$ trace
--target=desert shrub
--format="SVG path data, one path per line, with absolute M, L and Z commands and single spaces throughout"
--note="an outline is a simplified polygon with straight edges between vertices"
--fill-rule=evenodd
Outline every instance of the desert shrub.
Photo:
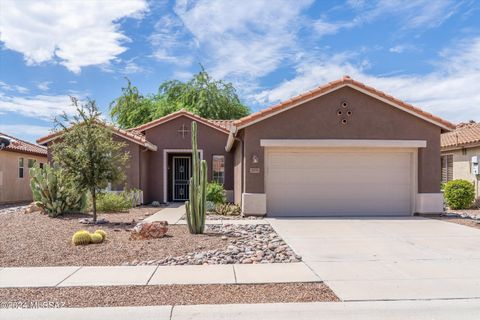
M 239 215 L 241 214 L 241 210 L 239 206 L 235 204 L 216 204 L 215 209 L 215 213 L 219 215 L 226 215 L 224 216 L 231 215 Z
M 206 201 L 206 210 L 207 212 L 211 212 L 215 211 L 215 206 L 216 206 L 214 202 L 210 201 Z
M 458 179 L 447 182 L 444 189 L 444 197 L 447 204 L 451 209 L 465 209 L 469 208 L 472 204 L 475 198 L 475 191 L 474 186 L 471 182 L 464 180 Z
M 207 184 L 207 195 L 206 197 L 207 201 L 210 201 L 216 204 L 222 204 L 226 202 L 225 190 L 224 189 L 223 185 L 220 184 L 216 182 L 212 182 Z
M 83 190 L 79 190 L 73 181 L 62 169 L 46 165 L 42 169 L 36 164 L 29 171 L 31 179 L 30 184 L 34 200 L 38 206 L 42 208 L 51 217 L 56 217 L 67 212 L 80 212 L 85 210 L 86 206 L 86 194 Z
M 72 243 L 75 245 L 88 245 L 91 241 L 91 236 L 89 232 L 85 230 L 79 230 L 81 231 L 77 231 L 72 237 Z
M 125 211 L 133 207 L 132 200 L 128 193 L 122 192 L 121 193 L 105 192 L 106 193 L 99 194 L 97 198 L 97 210 L 100 212 L 120 212 Z

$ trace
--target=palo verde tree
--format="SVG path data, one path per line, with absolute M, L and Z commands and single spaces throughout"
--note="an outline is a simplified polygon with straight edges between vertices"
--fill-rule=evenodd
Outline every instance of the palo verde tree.
M 93 220 L 95 224 L 97 220 L 96 202 L 98 193 L 107 187 L 109 183 L 119 183 L 125 179 L 124 168 L 130 156 L 123 150 L 125 143 L 113 141 L 111 128 L 101 120 L 101 114 L 98 110 L 94 101 L 89 101 L 85 104 L 80 104 L 77 99 L 72 98 L 72 102 L 76 109 L 76 113 L 72 118 L 65 114 L 55 121 L 57 130 L 62 130 L 62 135 L 53 145 L 53 160 L 55 164 L 60 166 L 71 179 L 78 190 L 85 190 L 89 192 L 92 198 L 93 214 Z
M 209 119 L 237 119 L 250 114 L 250 109 L 242 103 L 233 85 L 220 80 L 213 79 L 202 67 L 199 73 L 195 74 L 191 80 L 184 82 L 177 80 L 171 80 L 163 82 L 160 86 L 157 94 L 145 96 L 141 95 L 136 87 L 135 88 L 127 78 L 128 86 L 122 89 L 122 95 L 113 101 L 110 106 L 110 114 L 120 127 L 125 128 L 130 128 L 135 127 L 157 118 L 164 116 L 181 109 L 185 109 L 193 113 Z

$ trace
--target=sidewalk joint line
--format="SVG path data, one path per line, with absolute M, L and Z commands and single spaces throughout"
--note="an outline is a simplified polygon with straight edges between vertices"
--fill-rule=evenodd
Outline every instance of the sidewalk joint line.
M 238 284 L 236 273 L 235 266 L 233 263 L 232 266 L 234 277 L 235 284 Z
M 74 272 L 70 274 L 65 278 L 56 284 L 54 287 L 57 287 L 62 283 L 72 276 L 81 269 L 83 268 L 83 266 L 79 266 Z
M 160 265 L 157 265 L 155 269 L 151 275 L 150 276 L 146 283 L 146 285 L 149 285 L 149 283 L 151 280 L 153 276 L 154 276 L 158 269 Z

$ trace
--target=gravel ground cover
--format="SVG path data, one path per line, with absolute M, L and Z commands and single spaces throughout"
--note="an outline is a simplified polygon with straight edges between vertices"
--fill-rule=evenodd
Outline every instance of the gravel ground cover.
M 20 211 L 22 211 L 26 209 L 29 203 L 16 203 L 14 204 L 0 204 L 0 215 L 4 214 L 13 213 Z
M 121 213 L 99 214 L 99 218 L 106 218 L 110 223 L 102 225 L 92 226 L 78 223 L 78 219 L 89 215 L 69 214 L 59 218 L 50 218 L 39 213 L 24 214 L 23 212 L 17 212 L 0 216 L 0 233 L 4 236 L 0 237 L 0 266 L 6 267 L 23 266 L 62 266 L 73 265 L 77 266 L 120 265 L 126 261 L 159 259 L 171 255 L 182 255 L 195 250 L 204 250 L 219 249 L 225 246 L 225 241 L 219 236 L 210 234 L 195 236 L 190 235 L 186 226 L 170 226 L 167 236 L 161 239 L 143 240 L 129 240 L 130 234 L 129 230 L 144 217 L 160 210 L 159 208 L 145 207 L 132 209 L 127 213 Z M 104 243 L 85 246 L 72 246 L 71 239 L 73 233 L 83 228 L 93 233 L 96 229 L 104 229 L 108 234 L 107 239 Z
M 284 263 L 301 261 L 301 257 L 295 254 L 291 248 L 280 238 L 270 225 L 209 225 L 204 235 L 190 235 L 186 225 L 171 225 L 165 238 L 146 240 L 130 240 L 131 229 L 146 216 L 156 213 L 159 208 L 141 207 L 122 213 L 99 214 L 99 218 L 105 218 L 109 223 L 95 226 L 80 224 L 78 220 L 89 216 L 80 214 L 69 214 L 55 219 L 39 213 L 24 214 L 21 210 L 1 217 L 0 230 L 5 236 L 0 238 L 0 266 L 8 267 L 23 266 L 98 266 L 121 265 L 163 265 L 255 263 Z M 70 243 L 73 233 L 82 229 L 93 232 L 97 229 L 103 229 L 108 233 L 106 242 L 84 246 L 75 246 Z
M 340 301 L 329 287 L 322 283 L 295 283 L 293 284 L 270 284 L 248 285 L 188 285 L 134 286 L 90 287 L 42 288 L 26 288 L 0 289 L 0 298 L 2 308 L 8 306 L 8 302 L 21 304 L 25 307 L 31 307 L 31 302 L 51 302 L 56 303 L 61 307 L 102 307 L 125 306 L 168 305 L 215 304 L 254 303 L 299 302 Z
M 450 216 L 442 214 L 438 214 L 440 215 L 423 215 L 423 217 L 435 219 L 444 221 L 458 224 L 480 229 L 480 220 L 474 219 L 468 217 L 454 216 Z
M 213 264 L 236 264 L 240 263 L 244 264 L 261 263 L 279 263 L 298 262 L 302 260 L 302 257 L 296 254 L 281 238 L 270 225 L 241 225 L 223 224 L 221 225 L 207 225 L 207 232 L 211 234 L 218 234 L 225 244 L 222 248 L 199 250 L 192 251 L 184 255 L 175 256 L 171 255 L 158 260 L 127 262 L 123 265 L 190 265 Z
M 265 218 L 261 216 L 244 216 L 246 217 L 239 215 L 222 215 L 211 213 L 207 213 L 206 218 L 206 220 L 261 220 Z M 182 216 L 181 220 L 186 220 L 186 215 Z

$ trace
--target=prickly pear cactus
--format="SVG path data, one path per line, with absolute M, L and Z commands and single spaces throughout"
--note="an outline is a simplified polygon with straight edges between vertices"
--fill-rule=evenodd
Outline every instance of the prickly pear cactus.
M 55 217 L 69 211 L 81 211 L 85 208 L 86 200 L 86 193 L 75 189 L 71 181 L 65 176 L 61 170 L 47 165 L 41 168 L 36 164 L 29 171 L 31 179 L 30 184 L 34 200 L 47 212 L 50 217 Z
M 186 208 L 187 222 L 190 233 L 195 234 L 202 234 L 205 228 L 206 208 L 207 174 L 207 164 L 205 160 L 200 161 L 197 145 L 197 126 L 196 122 L 192 122 L 191 128 L 192 150 L 192 177 L 190 178 L 189 191 L 189 199 L 185 204 Z

